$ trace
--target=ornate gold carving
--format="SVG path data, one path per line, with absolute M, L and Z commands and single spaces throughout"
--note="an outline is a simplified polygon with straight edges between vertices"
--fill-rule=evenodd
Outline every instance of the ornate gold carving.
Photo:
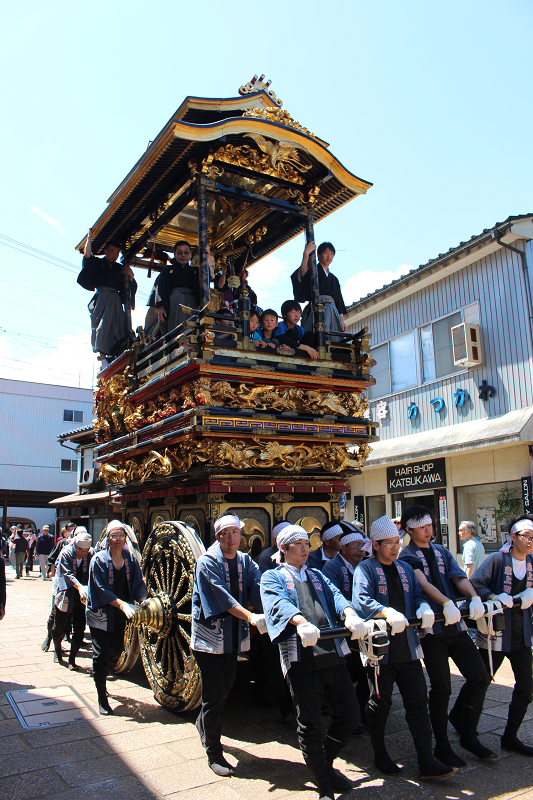
M 249 553 L 251 552 L 253 545 L 256 540 L 259 540 L 261 544 L 260 551 L 265 546 L 265 536 L 264 529 L 258 521 L 252 518 L 243 518 L 244 526 L 241 532 L 241 541 L 239 547 L 241 551 Z
M 249 244 L 259 243 L 263 237 L 264 237 L 268 230 L 267 226 L 264 225 L 249 234 L 248 234 L 245 241 Z
M 309 171 L 312 165 L 303 165 L 300 163 L 299 150 L 305 151 L 304 147 L 285 140 L 267 139 L 261 134 L 253 132 L 244 134 L 244 138 L 251 138 L 256 144 L 262 152 L 268 156 L 272 168 L 281 173 L 283 177 L 287 177 L 287 167 L 291 166 L 296 171 L 302 173 Z
M 294 499 L 294 495 L 287 493 L 272 493 L 268 495 L 264 498 L 270 502 L 285 503 L 290 502 Z
M 109 378 L 105 383 L 99 380 L 99 386 L 95 396 L 95 402 L 93 412 L 97 414 L 97 418 L 92 421 L 98 441 L 107 441 L 117 437 L 127 432 L 124 423 L 127 394 L 131 390 L 130 381 L 131 368 L 127 367 L 123 374 L 116 374 Z
M 214 153 L 214 158 L 219 161 L 235 165 L 299 184 L 304 184 L 304 178 L 298 173 L 307 170 L 311 166 L 304 166 L 298 163 L 298 152 L 292 143 L 284 142 L 267 142 L 263 137 L 259 137 L 264 140 L 266 148 L 261 155 L 255 148 L 247 145 L 237 146 L 228 143 L 220 148 Z M 298 170 L 293 164 L 298 164 Z
M 300 518 L 296 523 L 305 529 L 309 536 L 310 546 L 310 551 L 313 551 L 319 548 L 322 544 L 321 535 L 320 537 L 321 527 L 320 523 L 316 518 L 308 516 Z
M 242 85 L 239 89 L 239 95 L 244 96 L 261 91 L 265 91 L 277 106 L 282 106 L 282 101 L 278 99 L 273 91 L 269 89 L 271 82 L 270 80 L 264 82 L 265 75 L 262 74 L 259 79 L 256 74 L 247 84 Z
M 273 107 L 263 108 L 255 107 L 244 112 L 243 116 L 258 118 L 274 122 L 296 130 L 312 138 L 317 138 L 314 134 L 294 120 L 288 111 L 280 108 Z

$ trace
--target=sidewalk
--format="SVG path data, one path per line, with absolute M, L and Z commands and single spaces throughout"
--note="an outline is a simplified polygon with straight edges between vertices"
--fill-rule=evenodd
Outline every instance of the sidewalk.
M 7 613 L 0 626 L 0 796 L 8 800 L 47 798 L 57 800 L 160 800 L 278 800 L 289 797 L 299 800 L 318 800 L 298 748 L 294 725 L 282 726 L 277 709 L 262 709 L 254 705 L 249 684 L 242 681 L 229 698 L 223 724 L 225 749 L 232 764 L 239 764 L 234 778 L 219 778 L 209 769 L 194 724 L 195 712 L 180 717 L 161 708 L 154 700 L 139 662 L 132 672 L 107 684 L 116 716 L 32 731 L 24 730 L 8 702 L 4 692 L 33 687 L 71 686 L 93 707 L 97 709 L 95 687 L 89 674 L 90 650 L 82 650 L 77 661 L 86 672 L 73 672 L 53 663 L 53 654 L 40 651 L 51 603 L 51 582 L 42 582 L 36 569 L 30 578 L 14 581 L 14 572 L 7 566 Z M 489 691 L 480 730 L 484 742 L 501 755 L 496 763 L 484 764 L 458 748 L 468 765 L 448 780 L 420 783 L 412 741 L 405 724 L 401 703 L 396 698 L 387 728 L 389 752 L 406 766 L 400 778 L 385 778 L 374 769 L 368 734 L 350 741 L 338 765 L 355 786 L 343 799 L 386 800 L 504 800 L 533 798 L 533 759 L 505 754 L 498 748 L 511 693 L 512 674 L 505 661 Z M 533 744 L 533 711 L 521 728 L 521 737 Z M 463 679 L 454 676 L 454 687 L 457 692 Z M 248 670 L 244 663 L 240 676 Z

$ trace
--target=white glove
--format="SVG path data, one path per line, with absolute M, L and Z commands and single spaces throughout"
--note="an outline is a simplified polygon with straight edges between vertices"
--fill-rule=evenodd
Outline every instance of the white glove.
M 416 613 L 416 617 L 422 621 L 421 628 L 431 628 L 433 625 L 435 620 L 435 616 L 433 611 L 430 606 L 426 603 L 422 603 L 418 609 Z
M 504 592 L 496 595 L 491 599 L 498 601 L 506 608 L 513 608 L 513 599 L 511 595 Z
M 235 289 L 239 288 L 241 282 L 239 277 L 237 276 L 231 276 L 227 278 L 228 287 L 231 289 Z
M 521 599 L 521 606 L 522 610 L 528 609 L 533 603 L 533 588 L 527 587 L 526 589 L 519 593 L 516 597 Z
M 303 647 L 307 647 L 316 645 L 320 634 L 320 631 L 314 624 L 307 622 L 297 626 L 297 632 L 300 637 Z
M 78 584 L 77 588 L 81 599 L 84 600 L 87 598 L 88 590 L 87 586 L 79 584 Z
M 150 598 L 145 598 L 144 600 L 139 603 L 139 604 L 141 608 L 145 608 L 149 603 L 150 602 Z
M 135 605 L 122 601 L 120 607 L 120 609 L 124 614 L 128 620 L 132 619 L 137 609 Z
M 264 634 L 267 633 L 267 625 L 265 615 L 261 614 L 251 613 L 248 619 L 250 625 L 256 626 L 260 634 Z
M 485 612 L 484 606 L 481 600 L 478 596 L 474 596 L 471 600 L 469 606 L 469 618 L 473 620 L 477 620 L 484 616 Z
M 345 615 L 345 626 L 351 633 L 351 640 L 363 638 L 366 634 L 366 630 L 364 621 L 359 618 L 357 614 L 352 613 Z
M 443 610 L 445 621 L 445 626 L 455 624 L 461 621 L 461 612 L 452 600 L 448 600 L 443 606 Z
M 391 634 L 393 635 L 398 634 L 403 632 L 408 623 L 408 621 L 404 615 L 392 607 L 388 607 L 383 609 L 386 621 L 391 627 Z

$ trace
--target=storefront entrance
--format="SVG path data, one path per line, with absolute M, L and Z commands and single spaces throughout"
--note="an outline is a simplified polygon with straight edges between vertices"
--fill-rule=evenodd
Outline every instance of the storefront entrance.
M 401 517 L 404 510 L 413 505 L 422 505 L 428 508 L 434 522 L 434 526 L 435 542 L 447 545 L 447 523 L 446 500 L 446 493 L 444 489 L 438 489 L 414 493 L 400 493 L 392 495 L 392 513 L 393 517 Z

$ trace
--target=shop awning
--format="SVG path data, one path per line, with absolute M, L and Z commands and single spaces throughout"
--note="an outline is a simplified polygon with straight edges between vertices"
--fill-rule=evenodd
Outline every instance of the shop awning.
M 372 450 L 365 464 L 365 468 L 406 462 L 415 459 L 440 457 L 451 453 L 475 449 L 479 447 L 493 447 L 522 442 L 533 443 L 533 407 L 529 407 L 495 418 L 461 423 L 410 435 L 381 441 L 372 444 Z
M 91 505 L 98 501 L 100 505 L 102 501 L 108 502 L 112 502 L 118 493 L 112 492 L 110 497 L 109 491 L 104 491 L 91 494 L 79 494 L 77 493 L 71 494 L 57 498 L 49 502 L 49 506 L 78 505 Z

